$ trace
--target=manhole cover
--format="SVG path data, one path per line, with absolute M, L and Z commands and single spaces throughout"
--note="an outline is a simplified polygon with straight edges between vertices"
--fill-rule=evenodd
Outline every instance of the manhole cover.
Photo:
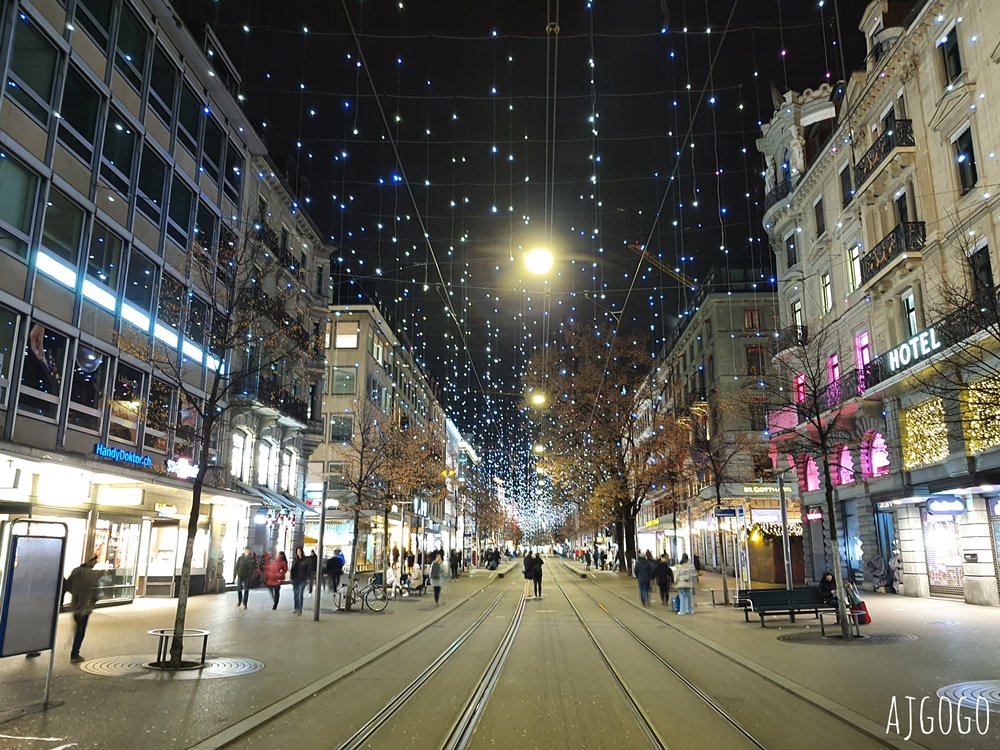
M 125 656 L 94 659 L 81 663 L 80 669 L 85 672 L 99 676 L 120 677 L 160 681 L 211 679 L 238 676 L 259 671 L 264 668 L 263 663 L 252 659 L 233 657 L 210 658 L 206 660 L 206 666 L 202 669 L 167 671 L 147 667 L 155 658 L 148 656 Z
M 860 638 L 856 636 L 849 641 L 843 641 L 839 634 L 832 634 L 824 638 L 820 631 L 806 633 L 798 633 L 779 636 L 777 640 L 783 642 L 810 644 L 827 644 L 831 645 L 874 644 L 917 640 L 917 636 L 908 634 L 875 634 L 869 635 L 863 634 Z
M 985 680 L 952 684 L 937 690 L 937 696 L 946 700 L 952 704 L 958 705 L 961 700 L 961 705 L 966 708 L 978 710 L 981 705 L 991 712 L 1000 713 L 1000 680 Z

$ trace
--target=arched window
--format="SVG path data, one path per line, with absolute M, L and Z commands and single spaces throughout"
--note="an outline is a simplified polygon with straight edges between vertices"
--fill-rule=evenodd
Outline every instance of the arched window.
M 865 435 L 861 451 L 862 473 L 864 477 L 871 478 L 888 475 L 890 467 L 890 459 L 887 445 L 885 439 L 878 431 L 871 430 Z
M 781 177 L 784 183 L 784 185 L 787 191 L 791 191 L 791 169 L 789 159 L 789 153 L 787 148 L 784 153 L 781 168 L 782 172 Z
M 799 482 L 799 487 L 801 492 L 814 491 L 820 489 L 820 482 L 818 466 L 812 457 L 805 455 L 800 455 L 796 462 L 796 466 Z
M 834 453 L 833 463 L 831 467 L 833 482 L 836 485 L 848 485 L 854 483 L 856 470 L 850 449 L 846 446 L 842 445 L 837 448 Z

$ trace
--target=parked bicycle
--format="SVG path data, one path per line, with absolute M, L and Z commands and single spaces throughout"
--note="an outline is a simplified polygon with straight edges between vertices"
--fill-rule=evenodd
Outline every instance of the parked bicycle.
M 356 577 L 354 581 L 353 592 L 349 595 L 352 608 L 357 605 L 366 606 L 374 612 L 380 612 L 386 608 L 388 602 L 388 598 L 380 583 L 376 583 L 372 577 L 365 586 L 359 586 Z M 347 584 L 343 584 L 333 595 L 334 605 L 339 610 L 345 610 L 349 596 Z

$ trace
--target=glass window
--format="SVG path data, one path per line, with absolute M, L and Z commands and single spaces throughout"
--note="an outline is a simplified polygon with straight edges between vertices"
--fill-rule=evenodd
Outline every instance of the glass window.
M 830 384 L 835 384 L 839 382 L 841 374 L 838 354 L 833 354 L 828 357 L 827 369 L 828 377 Z
M 817 238 L 825 233 L 825 215 L 824 211 L 823 200 L 821 199 L 814 204 L 814 214 L 816 233 Z
M 25 349 L 18 403 L 19 410 L 33 415 L 55 420 L 58 415 L 58 409 L 65 367 L 65 358 L 68 342 L 66 337 L 48 330 L 36 321 L 31 327 Z
M 137 196 L 136 207 L 142 213 L 154 224 L 159 226 L 162 212 L 167 166 L 158 155 L 148 141 L 143 150 L 137 182 Z
M 833 308 L 833 295 L 831 274 L 828 272 L 821 275 L 821 296 L 823 308 L 823 314 L 827 314 L 831 312 Z
M 744 309 L 744 328 L 750 330 L 756 330 L 760 328 L 760 314 L 758 309 Z
M 762 347 L 748 347 L 746 350 L 746 355 L 747 375 L 756 376 L 760 376 L 765 374 L 765 364 L 767 356 L 766 350 Z
M 126 4 L 120 16 L 117 40 L 117 48 L 115 58 L 115 66 L 137 91 L 142 89 L 146 70 L 146 54 L 149 41 L 149 32 Z
M 356 368 L 350 367 L 333 367 L 331 372 L 330 395 L 346 395 L 355 394 L 356 390 L 357 374 Z
M 962 65 L 957 26 L 951 30 L 940 42 L 938 46 L 941 52 L 945 77 L 945 82 L 949 87 L 956 82 L 962 72 Z
M 845 165 L 840 172 L 840 181 L 842 201 L 842 207 L 845 208 L 853 201 L 854 191 L 852 184 L 851 172 L 850 165 Z
M 214 182 L 219 183 L 220 170 L 225 142 L 225 138 L 222 128 L 210 117 L 206 122 L 204 133 L 202 160 L 202 169 Z
M 801 331 L 804 321 L 802 300 L 797 299 L 792 301 L 790 307 L 792 322 L 795 327 Z
M 42 237 L 42 245 L 44 249 L 67 262 L 73 269 L 77 267 L 79 250 L 82 237 L 84 214 L 83 210 L 77 206 L 65 195 L 55 188 L 51 188 L 45 214 Z
M 193 235 L 193 245 L 204 254 L 209 255 L 213 253 L 218 218 L 206 204 L 199 201 Z
M 175 434 L 174 455 L 179 457 L 183 456 L 193 460 L 197 453 L 196 438 L 199 414 L 198 407 L 187 398 L 181 395 L 177 416 Z
M 335 348 L 340 349 L 357 349 L 359 336 L 360 324 L 355 321 L 339 321 L 335 323 Z
M 223 186 L 225 194 L 236 204 L 240 204 L 240 198 L 242 191 L 242 184 L 244 164 L 244 160 L 238 147 L 230 140 L 228 148 L 226 162 L 226 167 Z
M 0 307 L 0 406 L 6 405 L 9 393 L 15 343 L 17 339 L 19 316 L 6 308 Z
M 34 213 L 34 209 L 37 193 L 38 178 L 19 163 L 8 156 L 2 156 L 0 160 L 0 185 L 4 186 L 0 193 L 0 248 L 26 259 Z
M 983 297 L 988 297 L 992 294 L 994 287 L 992 268 L 989 246 L 983 246 L 970 255 L 971 278 L 974 295 L 978 298 Z
M 243 432 L 237 431 L 233 433 L 230 467 L 230 472 L 232 476 L 242 480 L 244 479 L 243 470 L 245 457 L 248 450 L 249 437 Z
M 332 441 L 345 441 L 350 440 L 353 436 L 353 416 L 347 415 L 335 415 L 330 418 L 330 432 L 329 439 Z
M 190 236 L 193 193 L 181 179 L 175 174 L 172 181 L 168 212 L 167 236 L 187 251 Z
M 969 192 L 977 184 L 978 176 L 971 128 L 966 128 L 955 140 L 953 144 L 962 194 Z
M 796 248 L 795 235 L 793 234 L 785 238 L 785 244 L 787 263 L 787 267 L 791 267 L 797 264 L 797 252 Z
M 169 127 L 172 123 L 172 111 L 178 76 L 178 72 L 162 48 L 157 45 L 154 49 L 151 68 L 149 92 L 149 106 L 158 117 Z
M 136 142 L 136 134 L 129 122 L 112 108 L 109 112 L 108 120 L 105 129 L 102 157 L 101 175 L 121 193 L 127 194 L 131 178 Z
M 77 21 L 86 31 L 102 50 L 107 50 L 112 13 L 115 0 L 77 0 L 75 15 Z
M 109 369 L 109 358 L 102 353 L 79 342 L 73 369 L 73 378 L 71 387 L 68 424 L 79 429 L 99 434 L 103 420 L 104 401 Z
M 147 404 L 145 424 L 144 445 L 147 449 L 163 452 L 167 451 L 167 434 L 169 427 L 169 416 L 171 412 L 171 403 L 173 388 L 165 382 L 153 378 L 150 385 L 150 394 Z
M 59 56 L 59 52 L 24 13 L 20 14 L 21 22 L 15 25 L 14 40 L 6 89 L 8 94 L 44 125 L 48 123 L 53 101 L 53 92 Z
M 847 250 L 848 293 L 855 291 L 860 285 L 862 276 L 861 271 L 861 263 L 860 258 L 861 248 L 860 244 L 855 244 Z
M 208 327 L 209 308 L 208 303 L 196 297 L 190 297 L 189 310 L 186 328 L 186 337 L 198 346 L 204 348 L 206 342 Z
M 109 435 L 116 439 L 132 445 L 136 444 L 139 419 L 144 401 L 145 374 L 134 368 L 119 362 L 114 380 L 111 410 L 111 423 Z
M 151 311 L 155 278 L 155 264 L 149 260 L 137 249 L 133 248 L 130 254 L 126 279 L 125 298 L 140 310 L 147 313 Z
M 87 265 L 87 272 L 89 276 L 112 290 L 116 290 L 118 286 L 118 279 L 122 255 L 123 241 L 100 222 L 95 221 L 91 235 Z
M 908 291 L 902 296 L 902 301 L 907 337 L 915 336 L 918 332 L 918 327 L 915 300 L 915 296 L 913 291 Z
M 187 294 L 181 282 L 175 279 L 170 274 L 164 273 L 161 280 L 161 285 L 158 303 L 157 324 L 168 325 L 174 329 L 179 331 Z
M 269 480 L 272 472 L 271 464 L 274 445 L 266 441 L 261 441 L 258 446 L 258 484 L 262 486 L 269 486 L 270 482 Z
M 199 127 L 201 119 L 200 115 L 203 106 L 195 93 L 186 84 L 182 86 L 179 105 L 178 118 L 179 127 L 178 132 L 178 139 L 193 157 L 196 153 L 198 147 Z
M 97 122 L 101 104 L 101 96 L 87 81 L 85 77 L 71 64 L 66 80 L 60 112 L 61 118 L 59 122 L 58 137 L 65 147 L 89 165 L 92 163 L 97 129 Z

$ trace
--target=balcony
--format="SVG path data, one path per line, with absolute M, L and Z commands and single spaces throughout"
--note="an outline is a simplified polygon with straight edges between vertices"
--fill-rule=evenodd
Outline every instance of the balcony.
M 784 179 L 780 179 L 773 189 L 768 192 L 765 197 L 765 212 L 773 206 L 788 196 L 790 192 L 789 186 Z M 784 175 L 779 173 L 779 177 L 784 177 Z
M 775 341 L 775 352 L 779 353 L 797 346 L 805 345 L 809 341 L 808 327 L 804 326 L 788 326 L 780 331 L 777 335 Z
M 266 408 L 271 409 L 305 426 L 309 423 L 309 410 L 307 402 L 292 395 L 290 391 L 261 378 L 258 373 L 236 378 L 233 390 L 234 398 L 253 401 Z
M 906 163 L 896 158 L 902 154 L 912 155 L 916 152 L 912 121 L 908 120 L 896 120 L 886 131 L 881 134 L 855 166 L 855 183 L 858 195 L 866 190 L 885 169 L 888 165 L 895 164 L 900 168 L 909 166 L 913 163 L 908 157 Z M 880 189 L 875 193 L 882 193 Z
M 869 252 L 861 258 L 862 270 L 862 281 L 865 285 L 881 272 L 890 266 L 896 258 L 908 253 L 920 254 L 924 247 L 926 238 L 924 222 L 906 222 L 898 225 Z

